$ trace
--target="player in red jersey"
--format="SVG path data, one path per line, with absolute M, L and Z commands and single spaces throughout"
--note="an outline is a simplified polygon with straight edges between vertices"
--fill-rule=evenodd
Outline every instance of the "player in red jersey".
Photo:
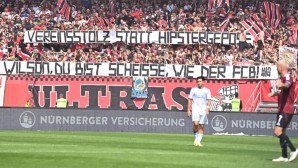
M 291 121 L 292 118 L 294 114 L 294 110 L 295 92 L 295 84 L 293 76 L 289 74 L 288 69 L 289 71 L 289 65 L 284 61 L 279 61 L 277 64 L 277 69 L 280 76 L 280 78 L 278 79 L 276 84 L 278 91 L 274 93 L 269 93 L 268 96 L 270 97 L 274 96 L 278 96 L 278 111 L 276 123 L 274 130 L 275 135 L 280 139 L 280 143 L 282 150 L 282 156 L 276 159 L 271 160 L 277 162 L 285 162 L 292 161 L 297 157 L 298 153 L 298 149 L 296 149 L 286 134 L 286 129 Z M 287 150 L 287 146 L 289 146 L 290 150 L 291 150 L 290 157 L 288 160 Z

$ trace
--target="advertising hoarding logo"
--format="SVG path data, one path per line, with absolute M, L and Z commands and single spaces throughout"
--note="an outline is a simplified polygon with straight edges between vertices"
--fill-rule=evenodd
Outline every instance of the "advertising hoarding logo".
M 214 116 L 211 122 L 211 125 L 214 130 L 218 132 L 221 132 L 225 130 L 227 126 L 227 121 L 225 117 L 221 115 L 218 115 Z
M 30 111 L 26 111 L 22 113 L 19 118 L 20 125 L 24 128 L 28 128 L 26 129 L 33 127 L 35 123 L 36 119 L 34 113 L 33 113 Z

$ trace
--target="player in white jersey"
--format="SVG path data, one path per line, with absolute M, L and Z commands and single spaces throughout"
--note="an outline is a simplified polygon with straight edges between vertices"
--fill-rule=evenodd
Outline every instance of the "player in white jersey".
M 193 130 L 194 132 L 195 138 L 194 145 L 197 146 L 202 146 L 201 141 L 203 137 L 204 129 L 204 124 L 208 124 L 208 120 L 207 116 L 209 113 L 211 101 L 211 94 L 209 89 L 205 87 L 204 88 L 204 83 L 205 79 L 202 77 L 198 77 L 196 80 L 198 86 L 191 89 L 190 93 L 188 97 L 188 106 L 187 113 L 188 117 L 192 116 L 192 120 L 194 124 Z

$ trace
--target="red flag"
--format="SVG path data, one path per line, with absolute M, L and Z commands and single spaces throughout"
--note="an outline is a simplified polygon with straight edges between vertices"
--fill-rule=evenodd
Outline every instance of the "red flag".
M 97 24 L 98 23 L 99 23 L 101 27 L 105 28 L 106 27 L 104 19 L 101 17 L 96 17 Z
M 59 9 L 59 13 L 63 15 L 64 17 L 65 15 L 65 19 L 68 21 L 70 20 L 71 10 L 71 6 L 68 4 L 67 0 L 58 0 L 58 1 L 57 5 Z
M 114 0 L 110 0 L 109 5 L 111 14 L 114 15 L 115 14 L 114 10 L 115 4 L 114 5 Z
M 249 31 L 249 33 L 256 39 L 254 40 L 258 40 L 257 38 L 257 34 L 264 29 L 265 25 L 261 19 L 259 15 L 253 15 L 253 16 L 245 20 L 240 21 L 240 24 L 244 27 L 246 28 L 244 29 L 249 29 L 252 25 L 252 27 Z M 267 31 L 263 32 L 267 35 L 270 35 Z
M 71 9 L 70 5 L 68 5 L 66 10 L 64 14 L 65 17 L 68 22 L 70 19 Z
M 292 28 L 292 35 L 289 37 L 288 42 L 293 45 L 297 45 L 298 47 L 298 39 L 297 41 L 298 37 L 298 31 L 297 33 L 298 29 L 294 28 Z
M 273 2 L 264 2 L 264 4 L 266 12 L 267 19 L 268 23 L 271 27 L 275 29 L 279 24 L 281 19 L 280 8 L 280 4 L 277 4 Z

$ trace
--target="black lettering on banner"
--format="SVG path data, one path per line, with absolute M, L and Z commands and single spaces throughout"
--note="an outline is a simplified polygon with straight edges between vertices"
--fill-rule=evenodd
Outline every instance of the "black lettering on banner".
M 207 44 L 206 37 L 206 32 L 199 32 L 199 43 L 202 44 Z
M 48 62 L 43 62 L 40 64 L 40 75 L 41 73 L 44 74 L 52 74 L 52 72 L 50 72 L 50 63 Z M 35 71 L 36 69 L 35 73 L 38 74 L 39 72 L 37 71 L 38 67 L 37 65 L 41 62 L 36 62 L 36 66 Z
M 89 36 L 88 37 L 89 32 L 87 31 L 83 31 L 83 36 L 84 42 L 82 43 L 89 43 L 89 41 L 86 41 L 89 40 Z M 88 39 L 87 39 L 87 38 L 88 38 Z
M 28 36 L 31 43 L 33 40 L 33 38 L 36 32 L 34 31 L 27 31 Z M 30 35 L 30 32 L 32 32 L 32 35 Z
M 46 75 L 47 74 L 43 72 L 44 70 L 43 71 L 44 68 L 42 63 L 40 62 L 35 62 L 34 65 L 35 69 L 34 67 L 34 73 L 38 75 L 42 74 Z
M 96 67 L 96 74 L 97 76 L 101 74 L 99 74 L 100 68 L 100 66 L 103 64 L 99 63 L 94 63 L 94 64 Z
M 140 76 L 141 72 L 140 74 L 140 64 L 132 64 L 132 76 Z
M 67 43 L 67 38 L 66 31 L 60 31 L 61 38 L 61 42 L 63 38 L 64 40 L 64 42 Z M 63 34 L 63 35 L 62 36 L 62 34 Z
M 117 63 L 109 63 L 109 72 L 109 76 L 116 76 L 117 74 Z M 110 72 L 111 70 L 112 72 L 111 74 Z
M 180 66 L 177 66 L 173 64 L 172 66 L 175 74 L 175 77 L 179 77 L 184 73 L 182 73 L 185 67 L 186 66 L 181 65 L 180 67 L 181 67 L 179 71 L 178 68 Z M 176 70 L 176 68 L 177 68 L 177 69 Z
M 224 78 L 223 79 L 227 77 L 225 75 L 226 71 L 226 67 L 224 66 L 218 66 L 218 73 L 217 78 Z M 221 76 L 222 77 L 220 77 L 220 76 Z
M 31 89 L 34 96 L 35 106 L 36 107 L 40 107 L 40 97 L 38 93 L 40 93 L 40 86 L 34 85 L 36 86 L 28 85 L 28 90 L 31 91 Z
M 64 66 L 60 65 L 60 63 L 55 62 L 55 75 L 59 75 L 63 74 L 63 67 Z
M 106 86 L 98 85 L 81 85 L 81 96 L 86 96 L 86 94 L 87 92 L 89 96 L 88 99 L 88 106 L 85 108 L 98 108 L 100 103 L 99 100 L 98 92 L 99 93 L 101 91 L 102 96 L 106 96 Z
M 106 35 L 102 36 L 104 37 L 103 42 L 106 43 L 110 43 L 110 40 L 108 40 L 110 37 L 110 31 L 104 31 L 102 32 Z
M 160 77 L 164 77 L 165 73 L 165 65 L 163 64 L 159 64 L 159 69 L 158 67 L 159 71 L 158 76 Z
M 123 72 L 121 70 L 123 66 L 124 68 L 125 69 L 125 68 L 126 64 L 122 63 L 117 63 L 117 75 L 115 76 L 125 76 L 126 72 L 125 74 L 125 70 L 124 71 L 123 75 L 121 72 Z M 130 72 L 130 69 L 129 70 Z M 129 74 L 129 76 L 130 76 L 130 75 Z
M 119 41 L 123 42 L 124 40 L 123 41 L 123 36 L 121 35 L 122 31 L 116 31 L 116 39 L 120 38 L 118 39 L 121 39 Z M 117 39 L 116 41 L 118 41 Z
M 59 31 L 55 31 L 57 32 L 57 36 L 59 44 L 61 41 L 62 43 L 61 36 L 61 32 Z
M 65 75 L 69 75 L 70 73 L 70 62 L 63 62 L 63 74 Z
M 50 34 L 50 31 L 44 31 L 44 37 L 43 41 L 47 43 L 47 42 L 51 43 L 50 36 L 51 32 Z
M 204 66 L 201 66 L 201 76 L 207 78 L 209 74 L 209 68 Z
M 95 43 L 96 39 L 95 38 L 95 31 L 89 31 L 89 42 L 94 43 Z
M 192 44 L 196 44 L 200 42 L 198 41 L 199 37 L 199 33 L 197 32 L 192 32 L 191 35 L 192 41 L 191 42 Z
M 85 68 L 85 72 L 84 75 L 92 76 L 93 74 L 93 63 L 85 63 L 84 66 L 85 64 L 84 70 Z
M 19 74 L 26 74 L 26 72 L 24 71 L 22 71 L 22 62 L 19 62 L 18 66 L 19 64 L 18 69 Z
M 10 64 L 11 62 L 5 62 L 4 60 L 4 66 L 6 75 L 7 74 L 12 74 L 16 66 L 16 63 L 18 62 L 12 62 L 12 65 L 11 67 L 7 67 L 6 63 L 7 65 L 7 63 Z
M 97 39 L 96 43 L 103 43 L 102 39 L 103 41 L 103 33 L 99 33 L 101 32 L 97 30 L 96 32 L 95 30 L 96 35 L 96 39 Z
M 237 33 L 229 33 L 229 45 L 236 45 L 237 43 Z
M 170 33 L 171 32 L 167 31 L 167 43 L 169 43 L 170 37 Z
M 152 77 L 157 77 L 158 75 L 158 65 L 156 64 L 150 64 L 150 74 L 148 74 Z
M 187 44 L 190 44 L 190 39 L 191 37 L 190 36 L 192 32 L 183 32 L 186 34 L 187 38 Z
M 125 33 L 125 43 L 128 44 L 128 36 L 130 32 L 131 31 L 124 31 Z
M 57 35 L 57 31 L 52 31 L 49 33 L 51 33 L 50 37 L 50 41 L 53 43 L 57 43 L 61 41 L 58 41 Z
M 66 31 L 66 38 L 67 36 L 66 41 L 68 43 L 73 43 L 73 32 L 71 31 Z
M 20 73 L 19 72 L 19 66 L 20 62 L 16 62 L 16 74 Z
M 27 74 L 34 74 L 34 62 L 27 62 Z
M 130 96 L 131 94 L 131 87 L 125 86 L 109 86 L 110 95 L 111 95 L 110 105 L 109 109 L 137 109 L 133 101 Z M 123 102 L 124 106 L 127 106 L 125 107 L 121 107 L 121 102 Z M 126 92 L 126 93 L 123 97 L 121 93 L 122 92 Z
M 207 43 L 210 44 L 214 44 L 214 33 L 212 32 L 207 32 Z
M 33 62 L 27 62 L 27 74 L 34 74 L 35 63 Z
M 164 92 L 164 88 L 152 87 L 154 88 L 150 88 L 150 94 L 148 94 L 148 98 L 145 99 L 145 103 L 144 104 L 143 109 L 167 109 L 167 107 L 165 105 L 165 101 L 163 97 Z M 153 99 L 152 100 L 153 95 L 155 97 L 155 101 L 154 102 L 152 101 Z M 150 107 L 154 106 L 153 107 L 153 108 Z
M 149 64 L 140 64 L 141 66 L 141 76 L 149 76 L 149 71 L 150 67 Z
M 170 39 L 169 43 L 172 44 L 172 40 L 173 38 L 177 38 L 177 32 L 170 32 Z
M 81 40 L 80 31 L 74 31 L 74 35 L 73 42 L 77 43 L 75 42 L 81 42 Z
M 194 73 L 193 75 L 194 71 L 194 65 L 186 65 L 186 72 L 185 70 L 186 74 L 185 72 L 185 77 L 194 77 Z
M 264 77 L 270 77 L 271 75 L 271 67 L 262 67 L 261 72 L 261 76 Z
M 138 32 L 139 36 L 138 34 L 139 40 L 140 43 L 145 43 L 143 41 L 143 37 L 144 31 L 140 31 Z
M 82 63 L 76 63 L 75 70 L 76 73 L 74 74 L 79 75 L 84 75 L 84 70 L 81 64 Z
M 166 44 L 167 43 L 166 32 L 164 31 L 159 31 L 159 44 Z M 162 43 L 162 41 L 163 41 L 163 42 Z
M 147 39 L 147 43 L 151 43 L 150 38 L 151 40 L 150 36 L 151 38 L 152 31 L 147 31 L 148 38 Z
M 240 66 L 233 66 L 233 77 L 234 79 L 237 74 L 241 74 L 241 73 L 242 70 Z
M 226 45 L 230 45 L 229 34 L 230 33 L 227 33 L 223 32 L 221 36 L 221 44 Z
M 187 106 L 188 100 L 187 98 L 181 95 L 181 93 L 184 93 L 184 95 L 189 95 L 191 88 L 179 87 L 177 87 L 173 89 L 172 93 L 172 97 L 175 103 L 176 101 L 178 105 L 178 106 L 171 106 L 171 109 L 169 110 L 181 110 L 185 111 L 187 110 Z M 182 107 L 183 108 L 179 108 L 179 105 Z
M 44 106 L 42 107 L 46 108 L 50 107 L 51 102 L 50 104 L 51 98 L 52 86 L 42 86 L 42 89 L 44 93 Z
M 126 63 L 124 65 L 124 76 L 130 76 L 132 75 L 132 69 L 131 71 L 132 66 L 131 68 L 132 64 Z M 128 75 L 127 74 L 128 71 Z
M 95 31 L 95 40 L 96 38 L 95 43 L 99 43 L 99 40 L 98 31 Z
M 247 67 L 249 68 L 249 78 L 251 79 L 258 78 L 258 74 L 257 76 L 258 73 L 257 68 L 258 67 L 252 66 Z
M 208 78 L 212 79 L 216 79 L 218 76 L 217 70 L 218 70 L 217 66 L 209 66 L 209 73 Z
M 247 79 L 249 77 L 245 75 L 245 72 L 247 72 L 248 66 L 241 66 L 241 77 L 239 78 L 243 79 Z
M 216 32 L 215 34 L 214 32 L 214 43 L 217 44 L 221 44 L 221 33 Z
M 183 32 L 178 32 L 178 39 L 181 39 L 181 41 L 178 41 L 178 44 L 184 44 L 184 39 Z
M 36 37 L 35 35 L 36 39 L 35 41 L 38 43 L 39 41 L 39 43 L 43 43 L 43 31 L 38 31 L 37 29 L 36 33 Z
M 130 38 L 129 43 L 138 43 L 137 40 L 137 31 L 131 31 L 130 36 Z M 134 39 L 134 42 L 133 41 Z

